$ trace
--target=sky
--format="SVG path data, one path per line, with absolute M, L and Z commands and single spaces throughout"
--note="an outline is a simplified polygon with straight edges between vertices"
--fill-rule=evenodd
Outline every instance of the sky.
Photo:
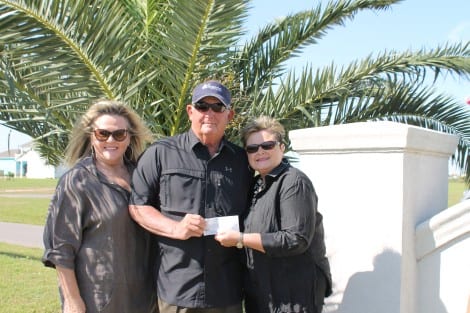
M 321 68 L 333 62 L 338 66 L 348 64 L 356 60 L 360 60 L 371 54 L 375 55 L 381 52 L 393 50 L 401 52 L 408 50 L 416 51 L 422 49 L 434 48 L 449 43 L 470 42 L 470 0 L 405 0 L 384 11 L 361 11 L 351 20 L 347 20 L 343 26 L 336 26 L 314 45 L 307 48 L 296 58 L 289 62 L 288 66 L 299 72 L 305 65 L 310 64 L 315 68 Z M 249 36 L 255 34 L 259 28 L 276 19 L 292 13 L 311 8 L 316 8 L 319 4 L 326 5 L 327 1 L 323 0 L 254 0 L 246 23 Z M 447 76 L 439 81 L 437 89 L 440 93 L 448 94 L 464 104 L 470 96 L 470 81 L 463 81 L 451 76 Z M 12 130 L 10 136 L 10 148 L 14 149 L 31 140 L 28 136 Z M 10 130 L 4 126 L 0 126 L 0 152 L 8 150 L 8 138 Z

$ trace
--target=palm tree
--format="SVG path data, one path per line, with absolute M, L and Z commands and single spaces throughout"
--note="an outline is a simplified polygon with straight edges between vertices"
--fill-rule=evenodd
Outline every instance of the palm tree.
M 265 114 L 279 118 L 288 130 L 292 129 L 362 121 L 389 120 L 412 124 L 459 135 L 460 141 L 454 159 L 470 180 L 470 170 L 468 166 L 470 139 L 470 122 L 468 109 L 454 100 L 438 93 L 422 82 L 430 75 L 439 76 L 446 72 L 468 79 L 470 75 L 470 43 L 440 46 L 434 49 L 415 51 L 387 51 L 358 60 L 345 67 L 338 68 L 333 64 L 317 71 L 307 64 L 299 74 L 286 67 L 286 61 L 300 54 L 304 47 L 317 44 L 333 25 L 341 25 L 362 10 L 385 10 L 402 0 L 338 0 L 313 9 L 286 16 L 283 20 L 268 24 L 249 40 L 242 43 L 245 34 L 242 26 L 249 7 L 249 0 L 195 0 L 189 1 L 167 0 L 99 0 L 0 0 L 0 118 L 7 126 L 36 138 L 37 150 L 53 164 L 60 162 L 72 124 L 95 98 L 105 97 L 123 100 L 140 113 L 157 136 L 166 136 L 181 132 L 189 128 L 184 106 L 190 102 L 190 90 L 199 82 L 208 78 L 219 78 L 232 90 L 237 117 L 230 126 L 228 136 L 235 139 L 238 130 L 248 117 Z

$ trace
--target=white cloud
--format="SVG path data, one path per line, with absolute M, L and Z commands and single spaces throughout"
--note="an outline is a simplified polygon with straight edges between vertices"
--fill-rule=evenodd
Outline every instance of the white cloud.
M 451 30 L 448 36 L 448 40 L 451 42 L 456 42 L 469 41 L 470 39 L 470 21 L 465 21 L 460 23 L 455 27 Z

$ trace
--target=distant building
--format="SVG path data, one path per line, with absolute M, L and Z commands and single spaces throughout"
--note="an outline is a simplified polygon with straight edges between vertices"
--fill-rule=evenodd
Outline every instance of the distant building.
M 16 171 L 16 161 L 14 157 L 2 156 L 5 154 L 1 153 L 0 156 L 0 177 L 4 177 L 13 176 Z
M 47 164 L 46 160 L 41 157 L 38 152 L 33 149 L 33 142 L 29 142 L 16 149 L 8 151 L 0 152 L 0 176 L 7 177 L 43 178 L 59 178 L 64 172 L 66 167 L 62 166 L 57 167 Z

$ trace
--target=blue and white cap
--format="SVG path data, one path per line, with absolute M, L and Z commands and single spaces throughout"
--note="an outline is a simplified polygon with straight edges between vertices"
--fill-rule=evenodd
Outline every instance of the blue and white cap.
M 192 103 L 196 103 L 205 97 L 211 96 L 216 98 L 220 100 L 227 108 L 231 108 L 231 93 L 224 85 L 217 81 L 211 80 L 212 81 L 207 81 L 196 86 L 193 91 L 192 96 Z

